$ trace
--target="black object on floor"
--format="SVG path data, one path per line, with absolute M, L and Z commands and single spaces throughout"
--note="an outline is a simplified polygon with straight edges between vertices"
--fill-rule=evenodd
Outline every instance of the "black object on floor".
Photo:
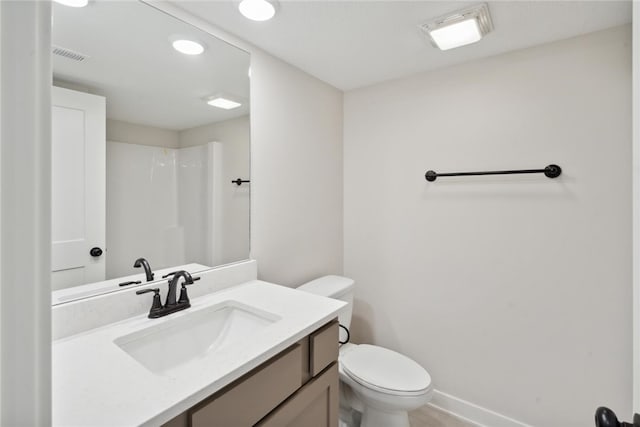
M 640 427 L 640 414 L 634 414 L 633 424 L 625 422 L 620 422 L 617 417 L 615 413 L 610 409 L 605 407 L 600 407 L 596 410 L 595 417 L 595 423 L 596 427 Z

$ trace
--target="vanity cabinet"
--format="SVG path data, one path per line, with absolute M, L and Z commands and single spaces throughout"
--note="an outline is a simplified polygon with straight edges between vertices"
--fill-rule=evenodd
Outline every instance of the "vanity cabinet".
M 322 427 L 337 426 L 338 414 L 337 404 L 338 400 L 338 365 L 334 361 L 327 370 L 311 380 L 256 425 L 260 427 Z
M 335 319 L 222 389 L 168 422 L 163 427 L 247 427 L 251 426 L 272 427 L 338 427 L 338 323 Z

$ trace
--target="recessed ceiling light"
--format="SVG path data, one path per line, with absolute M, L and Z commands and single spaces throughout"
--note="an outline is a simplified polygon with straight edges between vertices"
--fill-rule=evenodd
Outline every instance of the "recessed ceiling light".
M 276 12 L 276 5 L 275 1 L 261 0 L 241 0 L 238 6 L 240 13 L 248 19 L 256 21 L 265 21 L 273 18 Z
M 178 39 L 172 41 L 172 45 L 175 50 L 184 54 L 189 55 L 198 55 L 204 52 L 204 46 L 196 41 L 185 39 Z
M 217 95 L 207 99 L 207 104 L 219 108 L 228 110 L 240 107 L 242 103 L 226 98 L 221 95 Z
M 87 6 L 88 2 L 88 0 L 54 0 L 55 2 L 60 4 L 63 5 L 71 7 L 83 7 Z
M 471 44 L 480 41 L 482 37 L 493 29 L 492 23 L 487 4 L 480 4 L 463 10 L 445 15 L 427 23 L 420 25 L 419 29 L 429 38 L 433 45 L 443 50 L 447 50 Z

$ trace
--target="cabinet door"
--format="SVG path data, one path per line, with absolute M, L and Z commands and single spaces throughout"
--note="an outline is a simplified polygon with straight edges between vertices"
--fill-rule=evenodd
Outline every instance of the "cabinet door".
M 309 368 L 311 376 L 317 375 L 333 362 L 338 359 L 339 325 L 338 321 L 334 320 L 316 331 L 309 335 Z
M 291 347 L 221 391 L 190 410 L 191 427 L 247 427 L 252 426 L 288 397 L 301 387 L 302 379 L 302 347 L 299 343 Z
M 260 427 L 338 427 L 338 367 L 337 362 L 326 369 L 323 373 L 312 380 L 290 397 L 256 425 Z

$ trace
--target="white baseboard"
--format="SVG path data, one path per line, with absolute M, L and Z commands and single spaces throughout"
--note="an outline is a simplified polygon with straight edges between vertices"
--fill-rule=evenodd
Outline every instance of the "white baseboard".
M 429 405 L 476 425 L 480 427 L 532 427 L 529 425 L 518 421 L 477 405 L 437 390 L 434 390 L 434 394 Z

